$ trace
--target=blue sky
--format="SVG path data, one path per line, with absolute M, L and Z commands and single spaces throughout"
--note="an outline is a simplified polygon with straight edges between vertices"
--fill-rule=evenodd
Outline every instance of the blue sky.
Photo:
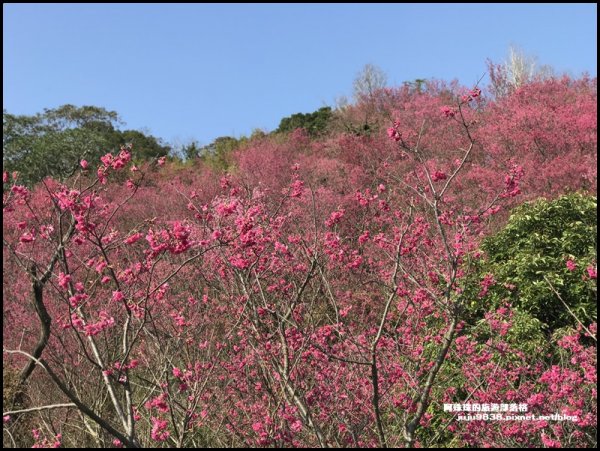
M 539 62 L 578 77 L 583 71 L 597 75 L 597 4 L 279 4 L 195 4 L 3 4 L 3 108 L 14 114 L 31 114 L 66 104 L 101 106 L 118 112 L 128 128 L 142 129 L 175 145 L 195 140 L 208 145 L 215 137 L 248 135 L 256 128 L 272 131 L 283 117 L 299 112 L 311 112 L 325 105 L 333 105 L 337 96 L 351 96 L 353 79 L 365 64 L 372 63 L 384 70 L 391 85 L 418 78 L 455 79 L 470 86 L 486 72 L 485 60 L 503 61 L 511 44 L 538 58 Z

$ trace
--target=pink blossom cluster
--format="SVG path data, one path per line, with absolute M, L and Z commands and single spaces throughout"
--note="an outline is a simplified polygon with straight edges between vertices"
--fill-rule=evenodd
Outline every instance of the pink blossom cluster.
M 164 229 L 154 231 L 151 227 L 148 231 L 145 237 L 151 248 L 153 257 L 161 253 L 166 250 L 173 254 L 179 254 L 185 252 L 192 246 L 192 242 L 189 239 L 191 231 L 188 226 L 179 221 L 174 221 L 170 230 Z M 130 236 L 130 241 L 135 242 L 138 238 L 133 239 Z
M 156 441 L 163 441 L 167 440 L 171 433 L 167 430 L 168 424 L 167 420 L 161 420 L 160 418 L 152 417 L 151 420 L 152 423 L 151 438 Z
M 453 108 L 449 106 L 444 106 L 440 108 L 441 113 L 445 116 L 443 117 L 452 118 L 456 115 L 456 110 Z
M 393 126 L 388 128 L 387 130 L 387 134 L 390 139 L 397 142 L 401 140 L 402 138 L 402 134 L 399 130 L 400 125 L 401 125 L 399 121 L 395 120 L 397 121 L 394 121 Z
M 339 223 L 344 216 L 345 212 L 345 210 L 343 209 L 338 209 L 330 214 L 329 218 L 325 221 L 326 226 L 330 228 L 332 228 L 334 225 Z

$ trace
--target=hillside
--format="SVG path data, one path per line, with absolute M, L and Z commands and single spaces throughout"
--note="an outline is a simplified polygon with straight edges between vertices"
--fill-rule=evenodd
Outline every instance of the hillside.
M 538 79 L 502 93 L 480 87 L 428 81 L 366 92 L 353 104 L 285 117 L 277 130 L 242 138 L 222 137 L 207 147 L 189 146 L 176 156 L 166 144 L 150 136 L 116 131 L 109 112 L 85 119 L 96 140 L 87 154 L 77 155 L 78 143 L 61 153 L 63 140 L 82 139 L 81 124 L 60 128 L 46 117 L 34 127 L 47 127 L 28 159 L 5 160 L 3 184 L 4 446 L 153 447 L 587 447 L 596 446 L 596 309 L 597 79 L 564 77 Z M 65 158 L 46 171 L 39 156 Z M 509 415 L 537 415 L 537 419 L 509 419 Z M 24 412 L 39 405 L 51 408 Z M 32 170 L 19 175 L 18 166 Z

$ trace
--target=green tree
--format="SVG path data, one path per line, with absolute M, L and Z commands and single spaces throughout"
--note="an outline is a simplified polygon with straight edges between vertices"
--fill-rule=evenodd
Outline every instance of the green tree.
M 180 154 L 187 160 L 191 160 L 200 157 L 202 151 L 202 147 L 195 141 L 193 141 L 188 144 L 182 145 Z
M 295 130 L 298 128 L 303 128 L 308 132 L 310 136 L 315 137 L 323 134 L 326 130 L 332 118 L 333 113 L 330 107 L 323 107 L 312 113 L 297 113 L 282 119 L 275 133 L 287 133 Z
M 171 151 L 171 147 L 165 144 L 162 140 L 151 135 L 147 135 L 137 130 L 126 130 L 121 132 L 117 132 L 118 142 L 119 146 L 130 143 L 133 144 L 133 152 L 134 158 L 144 160 L 157 158 L 168 155 Z
M 213 142 L 199 149 L 199 156 L 205 160 L 208 164 L 217 169 L 226 170 L 229 166 L 229 160 L 228 158 L 231 152 L 238 148 L 242 143 L 246 141 L 246 138 L 237 139 L 229 136 L 217 137 Z
M 109 111 L 101 107 L 91 106 L 87 106 L 77 107 L 73 105 L 67 104 L 54 109 L 44 109 L 44 113 L 41 116 L 46 123 L 56 130 L 63 130 L 73 128 L 83 128 L 91 130 L 100 131 L 112 130 L 117 126 L 123 124 L 116 111 Z
M 489 292 L 477 304 L 480 312 L 495 309 L 508 300 L 519 310 L 526 312 L 546 325 L 550 332 L 565 326 L 577 327 L 580 321 L 587 325 L 597 317 L 596 296 L 596 281 L 588 276 L 587 267 L 596 267 L 597 245 L 597 198 L 580 194 L 569 194 L 554 200 L 541 199 L 518 207 L 511 216 L 506 227 L 494 236 L 484 241 L 483 248 L 487 257 L 481 269 L 481 279 L 487 274 L 492 274 L 496 283 L 489 288 Z M 472 293 L 473 298 L 477 299 L 478 293 Z
M 143 159 L 167 155 L 171 149 L 154 137 L 132 130 L 120 131 L 116 128 L 123 124 L 117 113 L 100 107 L 64 105 L 54 109 L 45 109 L 43 113 L 39 113 L 32 116 L 10 114 L 3 110 L 3 164 L 4 170 L 20 172 L 20 182 L 31 186 L 48 175 L 60 180 L 70 176 L 76 168 L 81 158 L 85 158 L 93 165 L 104 154 L 118 150 L 123 144 L 134 143 L 134 158 Z
M 20 182 L 30 185 L 35 183 L 47 176 L 63 179 L 71 175 L 81 157 L 92 159 L 113 148 L 118 144 L 114 126 L 118 124 L 116 113 L 95 107 L 83 107 L 79 109 L 69 104 L 53 110 L 45 109 L 44 113 L 31 116 L 13 115 L 3 111 L 3 165 L 5 170 L 20 172 Z
M 426 79 L 418 78 L 412 81 L 407 81 L 403 82 L 403 85 L 409 87 L 410 91 L 415 93 L 420 94 L 426 91 L 427 89 L 427 84 L 428 80 Z

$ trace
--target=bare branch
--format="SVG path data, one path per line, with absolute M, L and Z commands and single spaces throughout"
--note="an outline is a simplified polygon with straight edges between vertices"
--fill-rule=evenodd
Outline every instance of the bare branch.
M 62 404 L 56 404 L 44 406 L 40 406 L 26 409 L 10 411 L 3 412 L 3 416 L 10 415 L 20 414 L 30 412 L 34 412 L 38 411 L 55 409 L 59 408 L 63 408 L 78 407 L 73 403 L 66 403 Z

